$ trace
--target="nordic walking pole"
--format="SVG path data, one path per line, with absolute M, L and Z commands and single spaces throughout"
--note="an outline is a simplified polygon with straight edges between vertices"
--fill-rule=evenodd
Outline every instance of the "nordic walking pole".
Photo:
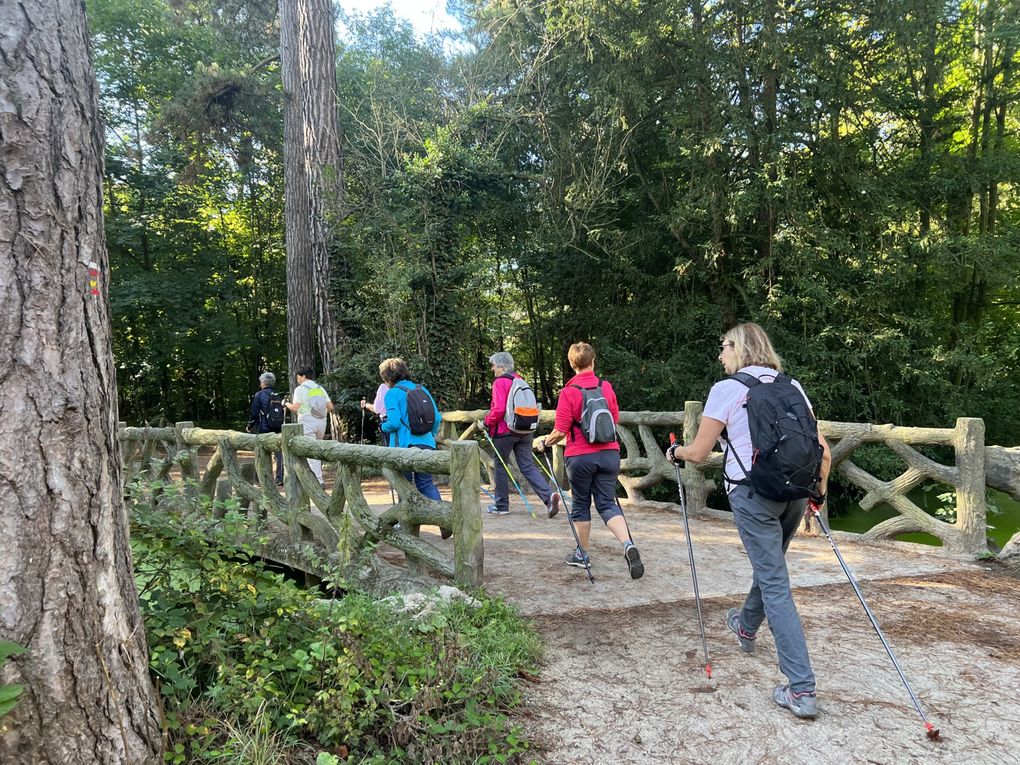
M 379 417 L 379 423 L 377 433 L 377 437 L 384 443 L 380 444 L 385 447 L 389 447 L 389 435 L 382 429 L 382 425 L 385 420 L 380 414 Z M 391 498 L 391 502 L 394 506 L 397 501 L 392 485 L 387 481 Z M 383 475 L 383 476 L 385 480 L 385 475 Z
M 524 494 L 520 486 L 514 477 L 507 464 L 503 459 L 492 439 L 485 428 L 482 428 L 481 431 L 491 446 L 495 455 L 506 471 L 507 475 L 521 497 L 533 520 L 538 518 Z
M 679 464 L 674 462 L 675 470 L 689 559 L 701 635 L 706 663 L 705 670 L 707 677 L 711 680 L 711 668 L 701 604 L 699 588 L 686 504 L 686 493 L 682 483 Z M 675 434 L 671 432 L 670 438 L 671 449 L 677 445 Z
M 813 515 L 818 522 L 862 606 L 908 693 L 916 710 L 923 721 L 926 736 L 932 740 L 939 740 L 939 729 L 929 722 L 922 708 L 890 646 L 881 630 L 875 617 L 866 602 L 857 581 L 845 561 L 833 539 L 827 524 L 820 513 L 821 505 L 809 499 L 804 518 L 810 519 Z
M 543 466 L 541 461 L 538 463 L 543 470 L 552 482 L 555 489 L 566 511 L 567 520 L 576 544 L 577 548 L 581 553 L 585 564 L 585 569 L 590 583 L 594 585 L 595 581 L 592 573 L 589 556 L 586 551 L 582 546 L 571 515 L 571 510 L 561 488 L 556 479 L 551 466 L 543 450 L 541 455 L 546 464 Z
M 365 409 L 366 399 L 362 398 L 360 402 L 361 416 L 360 431 L 359 444 L 364 446 L 365 442 L 364 434 L 365 424 Z M 359 485 L 363 480 L 363 473 L 364 471 L 363 466 L 359 466 Z

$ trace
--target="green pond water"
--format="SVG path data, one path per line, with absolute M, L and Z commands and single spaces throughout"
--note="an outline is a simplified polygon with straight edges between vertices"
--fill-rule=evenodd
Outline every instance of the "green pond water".
M 989 489 L 987 493 L 987 501 L 998 508 L 998 513 L 989 508 L 987 517 L 988 529 L 988 536 L 1002 547 L 1020 528 L 1020 503 L 1006 495 Z M 868 511 L 863 510 L 859 505 L 854 504 L 846 511 L 830 519 L 831 528 L 846 531 L 861 533 L 866 531 L 881 522 L 897 515 L 896 511 L 887 504 L 881 504 Z M 937 498 L 940 491 L 926 491 L 919 488 L 908 495 L 913 502 L 935 517 L 935 509 L 944 503 Z M 940 545 L 938 538 L 925 533 L 909 533 L 896 536 L 898 540 L 934 545 Z

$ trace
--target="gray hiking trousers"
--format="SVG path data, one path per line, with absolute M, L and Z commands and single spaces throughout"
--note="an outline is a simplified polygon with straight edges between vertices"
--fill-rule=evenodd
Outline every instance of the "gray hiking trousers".
M 494 438 L 493 442 L 502 460 L 494 459 L 495 504 L 499 510 L 509 510 L 509 477 L 503 466 L 503 462 L 509 464 L 510 454 L 513 453 L 522 476 L 528 482 L 544 504 L 548 505 L 552 495 L 548 484 L 534 463 L 532 452 L 533 434 L 508 433 Z
M 802 626 L 792 595 L 785 556 L 789 544 L 803 518 L 806 500 L 783 502 L 770 500 L 752 492 L 749 486 L 737 485 L 728 495 L 737 529 L 749 557 L 754 573 L 752 586 L 741 611 L 740 622 L 745 631 L 754 634 L 766 617 L 774 637 L 781 671 L 787 677 L 793 692 L 814 691 L 815 683 Z

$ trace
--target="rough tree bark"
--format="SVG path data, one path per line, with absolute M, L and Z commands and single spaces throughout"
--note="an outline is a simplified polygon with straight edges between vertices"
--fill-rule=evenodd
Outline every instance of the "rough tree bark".
M 311 233 L 308 226 L 309 204 L 303 164 L 304 131 L 301 106 L 302 74 L 299 55 L 300 31 L 297 0 L 279 0 L 281 68 L 284 94 L 284 146 L 283 151 L 287 297 L 288 352 L 289 387 L 294 388 L 296 370 L 314 366 L 315 333 L 313 303 Z
M 0 720 L 0 763 L 146 763 L 160 761 L 160 727 L 128 547 L 128 522 L 122 497 L 119 446 L 116 438 L 117 400 L 108 295 L 108 263 L 102 216 L 102 136 L 82 0 L 21 0 L 0 3 L 0 288 L 0 632 L 0 637 L 28 648 L 4 668 L 0 681 L 21 683 L 27 688 L 13 712 Z
M 338 338 L 329 303 L 333 249 L 332 228 L 328 222 L 327 208 L 342 206 L 342 169 L 337 101 L 333 7 L 329 0 L 279 0 L 285 129 L 284 155 L 288 301 L 288 362 L 292 380 L 297 368 L 314 365 L 316 344 L 324 371 L 331 371 Z

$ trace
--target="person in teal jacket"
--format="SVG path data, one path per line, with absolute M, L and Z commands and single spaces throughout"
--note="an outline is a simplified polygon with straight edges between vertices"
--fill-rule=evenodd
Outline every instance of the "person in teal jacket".
M 383 361 L 379 368 L 380 377 L 389 388 L 385 398 L 386 416 L 381 425 L 382 430 L 390 435 L 389 446 L 394 447 L 434 450 L 436 446 L 435 436 L 438 432 L 441 420 L 441 415 L 429 391 L 422 387 L 432 400 L 434 422 L 430 432 L 418 435 L 412 433 L 408 423 L 407 406 L 407 391 L 414 390 L 416 383 L 411 381 L 407 364 L 400 358 L 391 358 Z M 430 474 L 413 472 L 404 475 L 408 480 L 412 480 L 420 493 L 433 500 L 440 500 L 440 494 Z

